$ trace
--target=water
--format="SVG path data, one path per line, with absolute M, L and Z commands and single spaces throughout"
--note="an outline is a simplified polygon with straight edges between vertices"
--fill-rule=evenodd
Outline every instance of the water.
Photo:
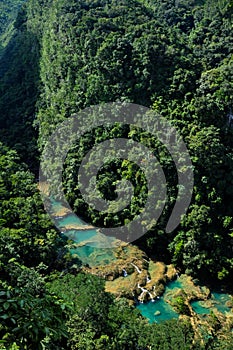
M 78 244 L 82 243 L 86 241 L 90 241 L 91 243 L 91 239 L 96 237 L 97 233 L 96 229 L 92 229 L 82 230 L 78 229 L 78 227 L 85 227 L 85 225 L 77 216 L 70 214 L 72 215 L 65 216 L 59 219 L 58 220 L 59 227 L 65 230 L 64 232 L 67 237 L 72 240 L 76 243 Z M 94 246 L 94 242 L 92 242 L 91 245 Z M 74 228 L 77 227 L 77 229 Z
M 85 226 L 85 224 L 81 219 L 76 216 L 71 214 L 72 215 L 65 216 L 60 219 L 59 218 L 59 223 L 60 225 L 65 227 L 66 226 L 72 225 L 73 226 Z
M 203 301 L 195 301 L 191 302 L 191 305 L 195 313 L 196 312 L 198 314 L 202 315 L 206 314 L 210 314 L 210 308 L 206 307 L 205 306 L 205 302 Z
M 148 318 L 150 323 L 157 322 L 165 321 L 175 317 L 177 319 L 178 315 L 173 309 L 165 300 L 169 300 L 172 295 L 171 291 L 178 289 L 184 288 L 181 281 L 178 279 L 167 284 L 164 295 L 164 298 L 156 299 L 155 303 L 151 302 L 152 301 L 142 304 L 138 304 L 137 307 L 140 311 L 144 317 Z M 230 302 L 232 300 L 230 295 L 216 292 L 212 292 L 211 300 L 205 301 L 199 300 L 191 302 L 191 305 L 194 311 L 195 312 L 200 315 L 209 314 L 215 308 L 222 313 L 231 312 Z M 161 314 L 157 316 L 153 315 L 158 310 Z
M 51 202 L 53 215 L 55 219 L 56 224 L 64 235 L 74 242 L 74 248 L 70 249 L 71 254 L 75 256 L 81 260 L 84 265 L 87 264 L 92 267 L 97 266 L 104 265 L 108 264 L 115 259 L 113 249 L 109 248 L 101 248 L 101 244 L 106 245 L 105 241 L 103 241 L 103 235 L 101 235 L 97 229 L 82 229 L 89 225 L 84 222 L 77 216 L 73 213 L 65 208 L 59 201 L 52 199 Z M 107 243 L 111 243 L 115 239 L 107 238 L 108 242 Z
M 170 282 L 169 282 L 166 287 L 166 292 L 174 290 L 176 288 L 180 289 L 183 288 L 182 282 L 178 279 L 175 280 Z
M 211 297 L 207 305 L 207 302 L 203 301 L 195 301 L 191 302 L 191 305 L 194 311 L 198 314 L 210 314 L 211 310 L 215 308 L 220 312 L 222 313 L 231 312 L 231 308 L 230 305 L 231 299 L 230 295 L 222 293 L 216 292 L 211 292 Z M 210 305 L 209 303 L 211 303 L 211 307 Z
M 104 249 L 93 247 L 88 245 L 84 245 L 70 250 L 71 254 L 75 256 L 76 255 L 82 262 L 84 266 L 86 264 L 92 267 L 96 266 L 107 265 L 115 258 L 111 249 Z
M 115 259 L 113 249 L 109 248 L 100 248 L 101 241 L 99 243 L 98 237 L 99 233 L 95 228 L 90 230 L 69 230 L 65 231 L 65 235 L 75 243 L 73 244 L 81 244 L 71 249 L 70 250 L 71 254 L 77 256 L 81 260 L 83 264 L 87 264 L 92 267 L 97 266 L 104 265 L 108 264 Z
M 160 299 L 156 299 L 154 302 L 150 301 L 146 303 L 141 303 L 136 306 L 144 317 L 148 318 L 149 322 L 152 323 L 156 322 L 157 323 L 164 321 L 169 320 L 173 318 L 178 318 L 179 315 L 174 310 L 161 296 Z M 155 315 L 155 314 L 157 310 L 161 314 Z
M 52 212 L 54 216 L 58 215 L 56 216 L 61 216 L 65 215 L 65 214 L 68 210 L 61 202 L 54 199 L 55 198 L 50 198 L 49 201 L 51 206 L 50 211 L 52 211 Z
M 170 304 L 165 301 L 165 299 L 169 299 L 169 292 L 173 291 L 174 289 L 178 289 L 182 288 L 182 284 L 178 279 L 176 280 L 168 283 L 165 290 L 164 297 L 161 297 L 153 302 L 151 301 L 141 304 L 141 303 L 136 306 L 140 311 L 144 317 L 148 318 L 150 323 L 157 322 L 157 323 L 179 317 L 179 315 L 170 305 Z M 155 315 L 156 310 L 160 313 L 159 315 Z
M 216 292 L 212 292 L 212 298 L 214 302 L 215 307 L 217 308 L 219 312 L 224 313 L 231 311 L 231 307 L 226 303 L 229 303 L 229 305 L 232 299 L 228 294 Z
M 72 213 L 67 214 L 64 210 L 64 208 L 60 202 L 53 200 L 52 203 L 52 210 L 55 217 L 56 215 L 56 223 L 60 228 L 64 228 L 64 234 L 75 243 L 80 245 L 70 250 L 72 254 L 77 256 L 81 260 L 83 264 L 87 264 L 90 266 L 106 265 L 112 262 L 115 258 L 113 249 L 103 248 L 98 247 L 99 240 L 98 239 L 99 232 L 95 229 L 80 230 L 78 227 L 87 225 L 82 220 Z M 173 290 L 183 288 L 182 282 L 178 279 L 167 284 L 164 296 L 157 299 L 154 302 L 140 303 L 136 306 L 140 311 L 144 317 L 148 318 L 150 323 L 157 322 L 157 323 L 179 317 L 178 313 L 164 300 L 169 298 Z M 196 313 L 201 315 L 205 314 L 209 314 L 212 308 L 217 308 L 219 312 L 225 313 L 230 311 L 232 309 L 225 304 L 231 302 L 231 298 L 228 294 L 213 292 L 212 295 L 213 307 L 208 308 L 204 301 L 193 301 L 191 304 L 193 309 Z
M 85 230 L 81 231 L 73 230 L 69 230 L 65 232 L 65 235 L 71 240 L 75 241 L 75 243 L 79 244 L 84 242 L 86 241 L 90 241 L 91 243 L 91 238 L 94 238 L 96 235 L 96 231 L 94 230 Z M 94 242 L 89 244 L 92 246 L 96 245 L 95 244 Z

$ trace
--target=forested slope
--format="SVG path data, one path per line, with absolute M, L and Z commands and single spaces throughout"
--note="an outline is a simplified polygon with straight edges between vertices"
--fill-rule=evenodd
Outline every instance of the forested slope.
M 220 327 L 213 315 L 211 327 L 215 330 L 210 334 L 205 329 L 202 340 L 195 338 L 189 322 L 172 321 L 167 324 L 150 325 L 123 300 L 117 301 L 105 291 L 103 282 L 96 277 L 77 274 L 80 262 L 72 260 L 67 250 L 66 242 L 61 240 L 43 210 L 35 179 L 38 174 L 38 159 L 48 137 L 59 123 L 87 106 L 112 101 L 127 101 L 150 107 L 173 123 L 180 132 L 189 150 L 194 167 L 195 184 L 192 201 L 188 213 L 174 233 L 166 235 L 164 227 L 175 200 L 177 188 L 174 165 L 170 156 L 161 146 L 156 152 L 170 185 L 169 200 L 159 224 L 136 243 L 150 255 L 173 263 L 182 270 L 205 281 L 223 283 L 229 290 L 233 283 L 233 130 L 229 123 L 228 115 L 233 107 L 233 50 L 232 27 L 233 4 L 231 0 L 182 0 L 178 1 L 162 0 L 85 0 L 28 0 L 18 13 L 13 30 L 11 24 L 16 10 L 24 1 L 1 1 L 0 64 L 0 189 L 1 196 L 0 213 L 0 319 L 0 348 L 5 349 L 147 349 L 231 349 L 233 335 L 228 327 L 219 338 L 216 334 Z M 97 130 L 96 135 L 87 135 L 68 156 L 64 173 L 64 185 L 68 199 L 78 213 L 92 222 L 118 225 L 124 220 L 138 212 L 140 203 L 136 202 L 120 217 L 98 216 L 83 202 L 77 187 L 77 168 L 84 152 L 106 137 Z M 129 180 L 140 178 L 141 172 L 119 161 L 114 167 L 114 175 L 109 164 L 100 176 L 99 185 L 106 196 L 109 191 L 109 183 L 114 184 L 122 174 Z M 129 130 L 115 127 L 110 131 L 111 135 L 131 137 Z M 133 135 L 139 142 L 146 135 Z
M 121 100 L 150 106 L 173 122 L 181 132 L 189 149 L 195 169 L 195 184 L 192 204 L 188 214 L 173 237 L 166 237 L 162 228 L 153 232 L 147 239 L 147 246 L 158 255 L 161 246 L 169 246 L 173 261 L 191 273 L 203 272 L 222 279 L 231 276 L 232 270 L 232 165 L 232 130 L 228 126 L 228 114 L 233 103 L 232 66 L 233 41 L 231 36 L 232 24 L 232 7 L 230 2 L 163 1 L 149 2 L 104 1 L 80 2 L 53 1 L 46 14 L 47 24 L 42 36 L 40 66 L 41 90 L 37 105 L 38 110 L 35 122 L 39 129 L 39 144 L 40 148 L 58 123 L 84 107 L 102 102 Z M 84 212 L 82 201 L 73 199 L 79 195 L 75 190 L 77 169 L 72 169 L 72 161 L 66 166 L 69 179 L 66 183 L 68 196 L 79 211 Z M 160 150 L 160 158 L 166 172 L 171 168 L 171 160 L 167 155 L 162 159 L 164 150 Z M 95 214 L 89 213 L 89 218 L 97 220 Z M 130 179 L 136 175 L 128 173 Z M 90 135 L 89 143 L 94 142 Z
M 24 2 L 26 0 L 4 0 L 6 1 L 1 1 L 0 6 L 0 55 L 14 33 L 14 27 L 13 23 L 17 15 L 18 11 Z

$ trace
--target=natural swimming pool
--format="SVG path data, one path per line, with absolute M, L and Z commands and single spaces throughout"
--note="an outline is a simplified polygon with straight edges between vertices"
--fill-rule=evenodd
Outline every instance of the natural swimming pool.
M 77 256 L 81 260 L 83 264 L 87 264 L 91 266 L 106 265 L 113 261 L 115 258 L 112 249 L 98 247 L 98 239 L 96 242 L 96 237 L 99 235 L 98 230 L 94 229 L 79 230 L 74 227 L 86 226 L 84 222 L 74 214 L 70 214 L 57 217 L 57 222 L 60 228 L 64 228 L 64 234 L 71 240 L 75 242 L 76 246 L 70 250 L 72 254 Z M 167 294 L 170 292 L 183 287 L 179 279 L 178 279 L 167 284 L 164 295 L 157 299 L 153 302 L 151 301 L 144 303 L 138 303 L 136 306 L 140 311 L 144 317 L 148 318 L 150 323 L 156 322 L 160 322 L 179 317 L 179 315 L 170 305 L 165 299 Z M 232 309 L 227 304 L 232 300 L 230 295 L 218 292 L 212 292 L 212 299 L 214 307 L 220 312 L 224 313 L 228 312 Z M 192 307 L 197 314 L 201 315 L 210 313 L 211 309 L 204 301 L 197 300 L 190 303 Z M 53 215 L 61 211 L 62 206 L 59 202 L 53 201 Z
M 166 287 L 164 295 L 158 299 L 153 302 L 140 303 L 136 306 L 140 311 L 144 317 L 148 318 L 150 323 L 157 322 L 165 321 L 174 318 L 178 318 L 179 314 L 165 301 L 167 295 L 172 291 L 176 289 L 180 289 L 184 287 L 178 278 L 177 280 L 168 283 Z M 222 292 L 213 291 L 211 294 L 211 298 L 207 301 L 197 300 L 190 303 L 195 313 L 202 315 L 209 314 L 216 309 L 218 311 L 224 314 L 231 311 L 232 299 L 230 295 Z

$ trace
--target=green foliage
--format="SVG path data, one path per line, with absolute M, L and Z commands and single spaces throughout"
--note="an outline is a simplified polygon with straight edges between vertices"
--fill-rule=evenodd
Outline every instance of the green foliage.
M 163 324 L 154 325 L 149 328 L 149 332 L 144 333 L 140 340 L 140 344 L 144 350 L 149 343 L 152 350 L 162 349 L 165 350 L 181 349 L 185 350 L 186 349 L 195 349 L 195 346 L 197 346 L 196 349 L 201 349 L 201 345 L 197 340 L 196 345 L 192 344 L 193 340 L 193 333 L 189 322 L 183 322 L 172 320 L 163 323 Z
M 40 151 L 56 125 L 73 114 L 90 105 L 119 100 L 132 102 L 150 107 L 171 121 L 185 139 L 194 167 L 195 183 L 192 202 L 188 212 L 175 232 L 167 236 L 164 230 L 177 194 L 177 175 L 173 161 L 167 150 L 150 135 L 134 129 L 117 125 L 104 129 L 99 128 L 83 137 L 68 155 L 64 171 L 64 185 L 67 197 L 77 212 L 91 219 L 96 224 L 120 226 L 139 213 L 147 195 L 147 185 L 142 171 L 131 162 L 119 160 L 114 164 L 110 161 L 99 172 L 98 185 L 105 198 L 114 200 L 117 181 L 122 178 L 132 182 L 136 194 L 131 204 L 119 215 L 101 216 L 87 207 L 80 196 L 78 184 L 78 169 L 81 159 L 91 147 L 110 137 L 127 137 L 151 147 L 163 168 L 168 185 L 168 199 L 160 222 L 144 237 L 138 243 L 148 252 L 172 261 L 186 272 L 201 277 L 215 279 L 230 285 L 233 275 L 232 240 L 233 220 L 233 134 L 227 116 L 233 106 L 233 56 L 232 25 L 233 3 L 228 0 L 156 0 L 97 0 L 93 1 L 41 0 L 29 0 L 21 7 L 23 0 L 5 0 L 0 2 L 0 140 L 0 210 L 0 317 L 2 321 L 0 328 L 0 347 L 10 350 L 23 349 L 105 349 L 109 350 L 180 349 L 202 349 L 201 343 L 195 340 L 190 324 L 182 321 L 172 321 L 164 324 L 150 325 L 124 300 L 116 300 L 104 291 L 103 281 L 88 275 L 65 275 L 64 270 L 59 279 L 56 271 L 70 267 L 64 256 L 66 248 L 44 211 L 36 186 L 34 177 L 22 160 L 37 173 L 38 146 Z M 206 349 L 231 349 L 232 335 L 230 331 L 217 339 L 220 331 L 218 321 L 213 314 L 210 322 L 215 332 L 206 340 Z M 187 314 L 184 297 L 177 297 L 173 302 L 182 314 Z
M 228 127 L 227 115 L 232 107 L 232 61 L 233 47 L 231 38 L 232 20 L 232 9 L 228 1 L 181 1 L 177 2 L 165 1 L 126 1 L 106 3 L 106 1 L 90 2 L 67 2 L 63 0 L 51 1 L 45 12 L 37 10 L 47 25 L 42 28 L 39 24 L 41 53 L 40 60 L 40 95 L 37 101 L 37 115 L 34 123 L 39 129 L 39 147 L 42 149 L 45 142 L 58 123 L 84 107 L 103 102 L 119 100 L 133 102 L 149 106 L 170 120 L 179 129 L 187 144 L 194 166 L 195 183 L 193 199 L 188 216 L 183 220 L 178 230 L 168 237 L 164 232 L 164 227 L 175 201 L 177 193 L 176 172 L 171 156 L 147 135 L 143 135 L 132 130 L 114 128 L 110 130 L 98 130 L 85 136 L 69 154 L 64 172 L 64 185 L 68 199 L 77 211 L 95 224 L 119 226 L 126 223 L 139 212 L 147 193 L 146 185 L 139 171 L 129 164 L 124 163 L 108 164 L 100 171 L 98 187 L 106 198 L 113 200 L 117 181 L 121 178 L 125 178 L 133 183 L 137 194 L 137 199 L 119 215 L 110 214 L 103 217 L 86 205 L 81 198 L 77 181 L 78 168 L 83 155 L 94 145 L 106 139 L 106 134 L 112 137 L 130 137 L 147 145 L 154 144 L 155 153 L 163 167 L 168 184 L 168 201 L 157 229 L 151 231 L 140 243 L 146 250 L 168 256 L 168 246 L 174 262 L 185 269 L 187 273 L 208 275 L 221 280 L 230 280 L 232 273 L 232 241 L 231 237 L 232 223 L 224 227 L 225 217 L 232 217 L 232 172 L 233 168 L 232 141 L 232 129 Z
M 15 34 L 9 38 L 9 42 L 0 58 L 0 125 L 1 123 L 0 136 L 1 142 L 15 149 L 32 170 L 35 171 L 37 151 L 36 142 L 37 135 L 32 125 L 35 112 L 35 103 L 37 98 L 39 78 L 39 25 L 36 20 L 40 14 L 39 9 L 42 3 L 36 6 L 34 1 L 30 1 L 27 5 L 22 7 L 14 23 L 14 30 Z M 33 2 L 38 11 L 35 17 L 35 8 L 33 12 Z M 15 11 L 18 6 L 14 4 L 11 11 Z M 7 1 L 9 6 L 11 1 Z
M 20 349 L 44 349 L 43 342 L 48 338 L 51 340 L 48 349 L 55 349 L 52 344 L 66 335 L 63 321 L 65 304 L 54 295 L 50 294 L 46 289 L 44 280 L 36 270 L 24 267 L 12 262 L 9 273 L 12 283 L 0 282 L 0 315 L 1 321 L 0 332 L 0 336 L 4 343 L 9 345 L 14 344 L 18 345 Z
M 65 243 L 59 236 L 43 209 L 42 203 L 37 188 L 34 177 L 28 170 L 26 165 L 22 163 L 17 153 L 0 143 L 0 186 L 1 192 L 0 215 L 0 271 L 1 275 L 0 286 L 0 317 L 1 321 L 0 332 L 0 338 L 7 349 L 27 349 L 44 349 L 42 342 L 46 342 L 47 349 L 55 349 L 56 343 L 66 336 L 63 320 L 64 306 L 63 301 L 48 292 L 46 288 L 44 275 L 51 271 L 67 268 L 64 256 L 66 252 Z
M 183 295 L 179 295 L 181 296 L 178 296 L 172 299 L 171 303 L 173 307 L 175 307 L 176 310 L 181 314 L 190 315 L 190 312 L 186 302 L 185 301 L 185 297 Z
M 17 13 L 20 8 L 25 1 L 26 0 L 3 0 L 5 1 L 1 1 L 0 6 L 0 57 L 5 46 L 6 47 L 14 33 L 14 30 L 13 23 L 17 16 Z
M 8 262 L 11 258 L 15 258 L 19 262 L 29 266 L 35 266 L 42 262 L 50 266 L 57 262 L 59 267 L 59 262 L 57 258 L 59 250 L 63 250 L 64 244 L 44 211 L 41 199 L 37 189 L 34 177 L 28 170 L 26 165 L 22 164 L 16 152 L 0 144 L 0 189 L 1 193 L 0 214 L 0 263 L 3 270 L 6 268 Z
M 115 300 L 108 294 L 104 290 L 103 282 L 96 277 L 79 273 L 77 276 L 67 275 L 60 279 L 56 280 L 49 284 L 49 290 L 58 295 L 59 299 L 63 299 L 67 303 L 72 303 L 72 309 L 66 309 L 71 316 L 67 322 L 68 336 L 68 349 L 87 349 L 92 350 L 99 349 L 118 350 L 116 349 L 127 350 L 136 349 L 143 350 L 147 348 L 156 349 L 192 349 L 193 332 L 191 326 L 188 322 L 170 321 L 164 324 L 159 324 L 149 325 L 131 305 L 131 308 L 125 299 Z

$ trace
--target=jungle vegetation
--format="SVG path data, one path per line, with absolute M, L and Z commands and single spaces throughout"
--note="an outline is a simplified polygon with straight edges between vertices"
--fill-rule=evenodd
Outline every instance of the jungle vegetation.
M 231 349 L 233 332 L 226 332 L 224 336 L 209 335 L 203 331 L 203 339 L 195 339 L 190 322 L 172 320 L 162 324 L 150 324 L 124 299 L 118 300 L 104 291 L 104 281 L 94 276 L 86 275 L 73 269 L 73 264 L 80 266 L 81 262 L 74 261 L 68 250 L 67 242 L 60 237 L 44 210 L 37 186 L 38 171 L 40 155 L 48 138 L 59 123 L 88 106 L 107 102 L 126 101 L 149 107 L 169 120 L 180 132 L 188 148 L 194 168 L 194 188 L 191 205 L 176 230 L 168 235 L 164 228 L 177 195 L 176 171 L 172 158 L 162 145 L 158 145 L 151 135 L 117 125 L 106 130 L 112 137 L 125 137 L 156 146 L 156 154 L 163 168 L 169 187 L 169 199 L 159 223 L 135 243 L 149 255 L 172 263 L 186 273 L 205 281 L 225 285 L 230 291 L 233 275 L 233 130 L 228 118 L 233 106 L 233 49 L 232 30 L 233 1 L 229 0 L 45 0 L 12 1 L 6 0 L 0 2 L 0 270 L 0 349 L 84 349 L 134 350 L 155 349 Z M 99 174 L 98 185 L 104 196 L 110 199 L 117 181 L 121 176 L 134 183 L 142 193 L 121 215 L 99 215 L 83 202 L 78 186 L 77 171 L 83 155 L 94 145 L 106 139 L 106 131 L 97 127 L 95 132 L 85 134 L 68 154 L 63 176 L 66 195 L 74 209 L 93 224 L 117 226 L 139 212 L 146 184 L 140 168 L 121 160 L 106 165 Z

